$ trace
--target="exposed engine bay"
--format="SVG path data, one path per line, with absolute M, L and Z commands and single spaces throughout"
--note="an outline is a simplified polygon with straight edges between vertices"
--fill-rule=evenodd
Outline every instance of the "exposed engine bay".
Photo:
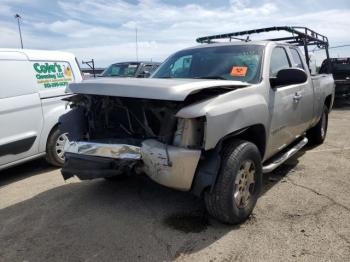
M 161 142 L 170 145 L 174 145 L 189 148 L 200 148 L 203 138 L 204 119 L 179 119 L 175 116 L 178 110 L 185 105 L 181 102 L 143 99 L 104 96 L 90 95 L 77 95 L 69 98 L 72 108 L 78 107 L 83 109 L 86 122 L 86 132 L 81 139 L 88 141 L 105 141 L 122 140 L 136 145 L 146 139 L 155 139 Z
M 61 173 L 67 178 L 76 175 L 82 179 L 90 179 L 105 176 L 113 176 L 134 170 L 144 172 L 154 180 L 161 184 L 184 190 L 189 190 L 201 153 L 203 143 L 205 120 L 204 118 L 189 119 L 177 118 L 176 113 L 184 106 L 184 102 L 143 99 L 80 94 L 67 98 L 72 109 L 70 113 L 62 117 L 61 127 L 68 135 L 70 141 L 65 148 L 66 161 Z M 83 157 L 86 164 L 88 159 L 91 165 L 87 170 L 81 170 L 80 162 Z M 78 135 L 74 133 L 77 126 L 79 130 Z

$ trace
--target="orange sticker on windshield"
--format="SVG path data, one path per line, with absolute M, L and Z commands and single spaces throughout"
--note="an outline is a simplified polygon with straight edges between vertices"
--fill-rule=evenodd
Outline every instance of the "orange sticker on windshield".
M 242 77 L 246 76 L 248 69 L 248 67 L 234 66 L 233 66 L 230 73 L 231 76 L 238 76 Z

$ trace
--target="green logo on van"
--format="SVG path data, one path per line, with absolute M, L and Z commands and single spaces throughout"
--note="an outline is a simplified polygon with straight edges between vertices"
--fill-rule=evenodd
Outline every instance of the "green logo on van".
M 43 88 L 64 87 L 68 85 L 68 83 L 72 81 L 72 72 L 70 67 L 67 62 L 40 62 L 33 63 L 33 68 L 35 72 L 35 76 L 38 84 L 41 84 Z
M 37 73 L 53 73 L 62 72 L 62 70 L 61 65 L 60 65 L 56 63 L 52 64 L 46 63 L 42 64 L 38 63 L 34 63 L 33 67 Z

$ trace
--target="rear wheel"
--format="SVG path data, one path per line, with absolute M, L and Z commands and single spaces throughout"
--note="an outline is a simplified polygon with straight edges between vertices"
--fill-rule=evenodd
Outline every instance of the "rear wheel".
M 314 145 L 318 145 L 323 143 L 326 137 L 328 126 L 328 110 L 327 106 L 324 106 L 321 118 L 320 119 L 316 126 L 312 128 L 307 132 L 307 136 L 309 140 L 310 144 Z
M 217 181 L 212 192 L 207 191 L 204 195 L 206 207 L 210 214 L 222 222 L 232 224 L 242 223 L 249 217 L 256 204 L 262 185 L 262 168 L 260 152 L 256 146 L 249 142 L 241 140 L 236 140 L 224 149 L 221 166 Z
M 63 166 L 64 162 L 64 146 L 66 142 L 67 141 L 68 141 L 67 133 L 62 133 L 59 128 L 60 127 L 55 127 L 51 132 L 48 139 L 46 149 L 46 160 L 51 164 L 59 167 Z

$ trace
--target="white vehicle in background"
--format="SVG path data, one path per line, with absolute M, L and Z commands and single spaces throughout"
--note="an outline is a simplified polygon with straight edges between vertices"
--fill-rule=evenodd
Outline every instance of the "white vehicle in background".
M 64 163 L 63 147 L 66 139 L 66 135 L 61 133 L 58 127 L 59 117 L 70 109 L 66 107 L 66 102 L 61 100 L 70 94 L 64 93 L 67 85 L 73 82 L 80 82 L 82 79 L 80 68 L 74 55 L 70 53 L 55 51 L 29 50 L 14 49 L 0 49 L 0 163 L 0 170 L 12 166 L 37 158 L 45 156 L 48 162 L 56 166 L 60 166 Z

